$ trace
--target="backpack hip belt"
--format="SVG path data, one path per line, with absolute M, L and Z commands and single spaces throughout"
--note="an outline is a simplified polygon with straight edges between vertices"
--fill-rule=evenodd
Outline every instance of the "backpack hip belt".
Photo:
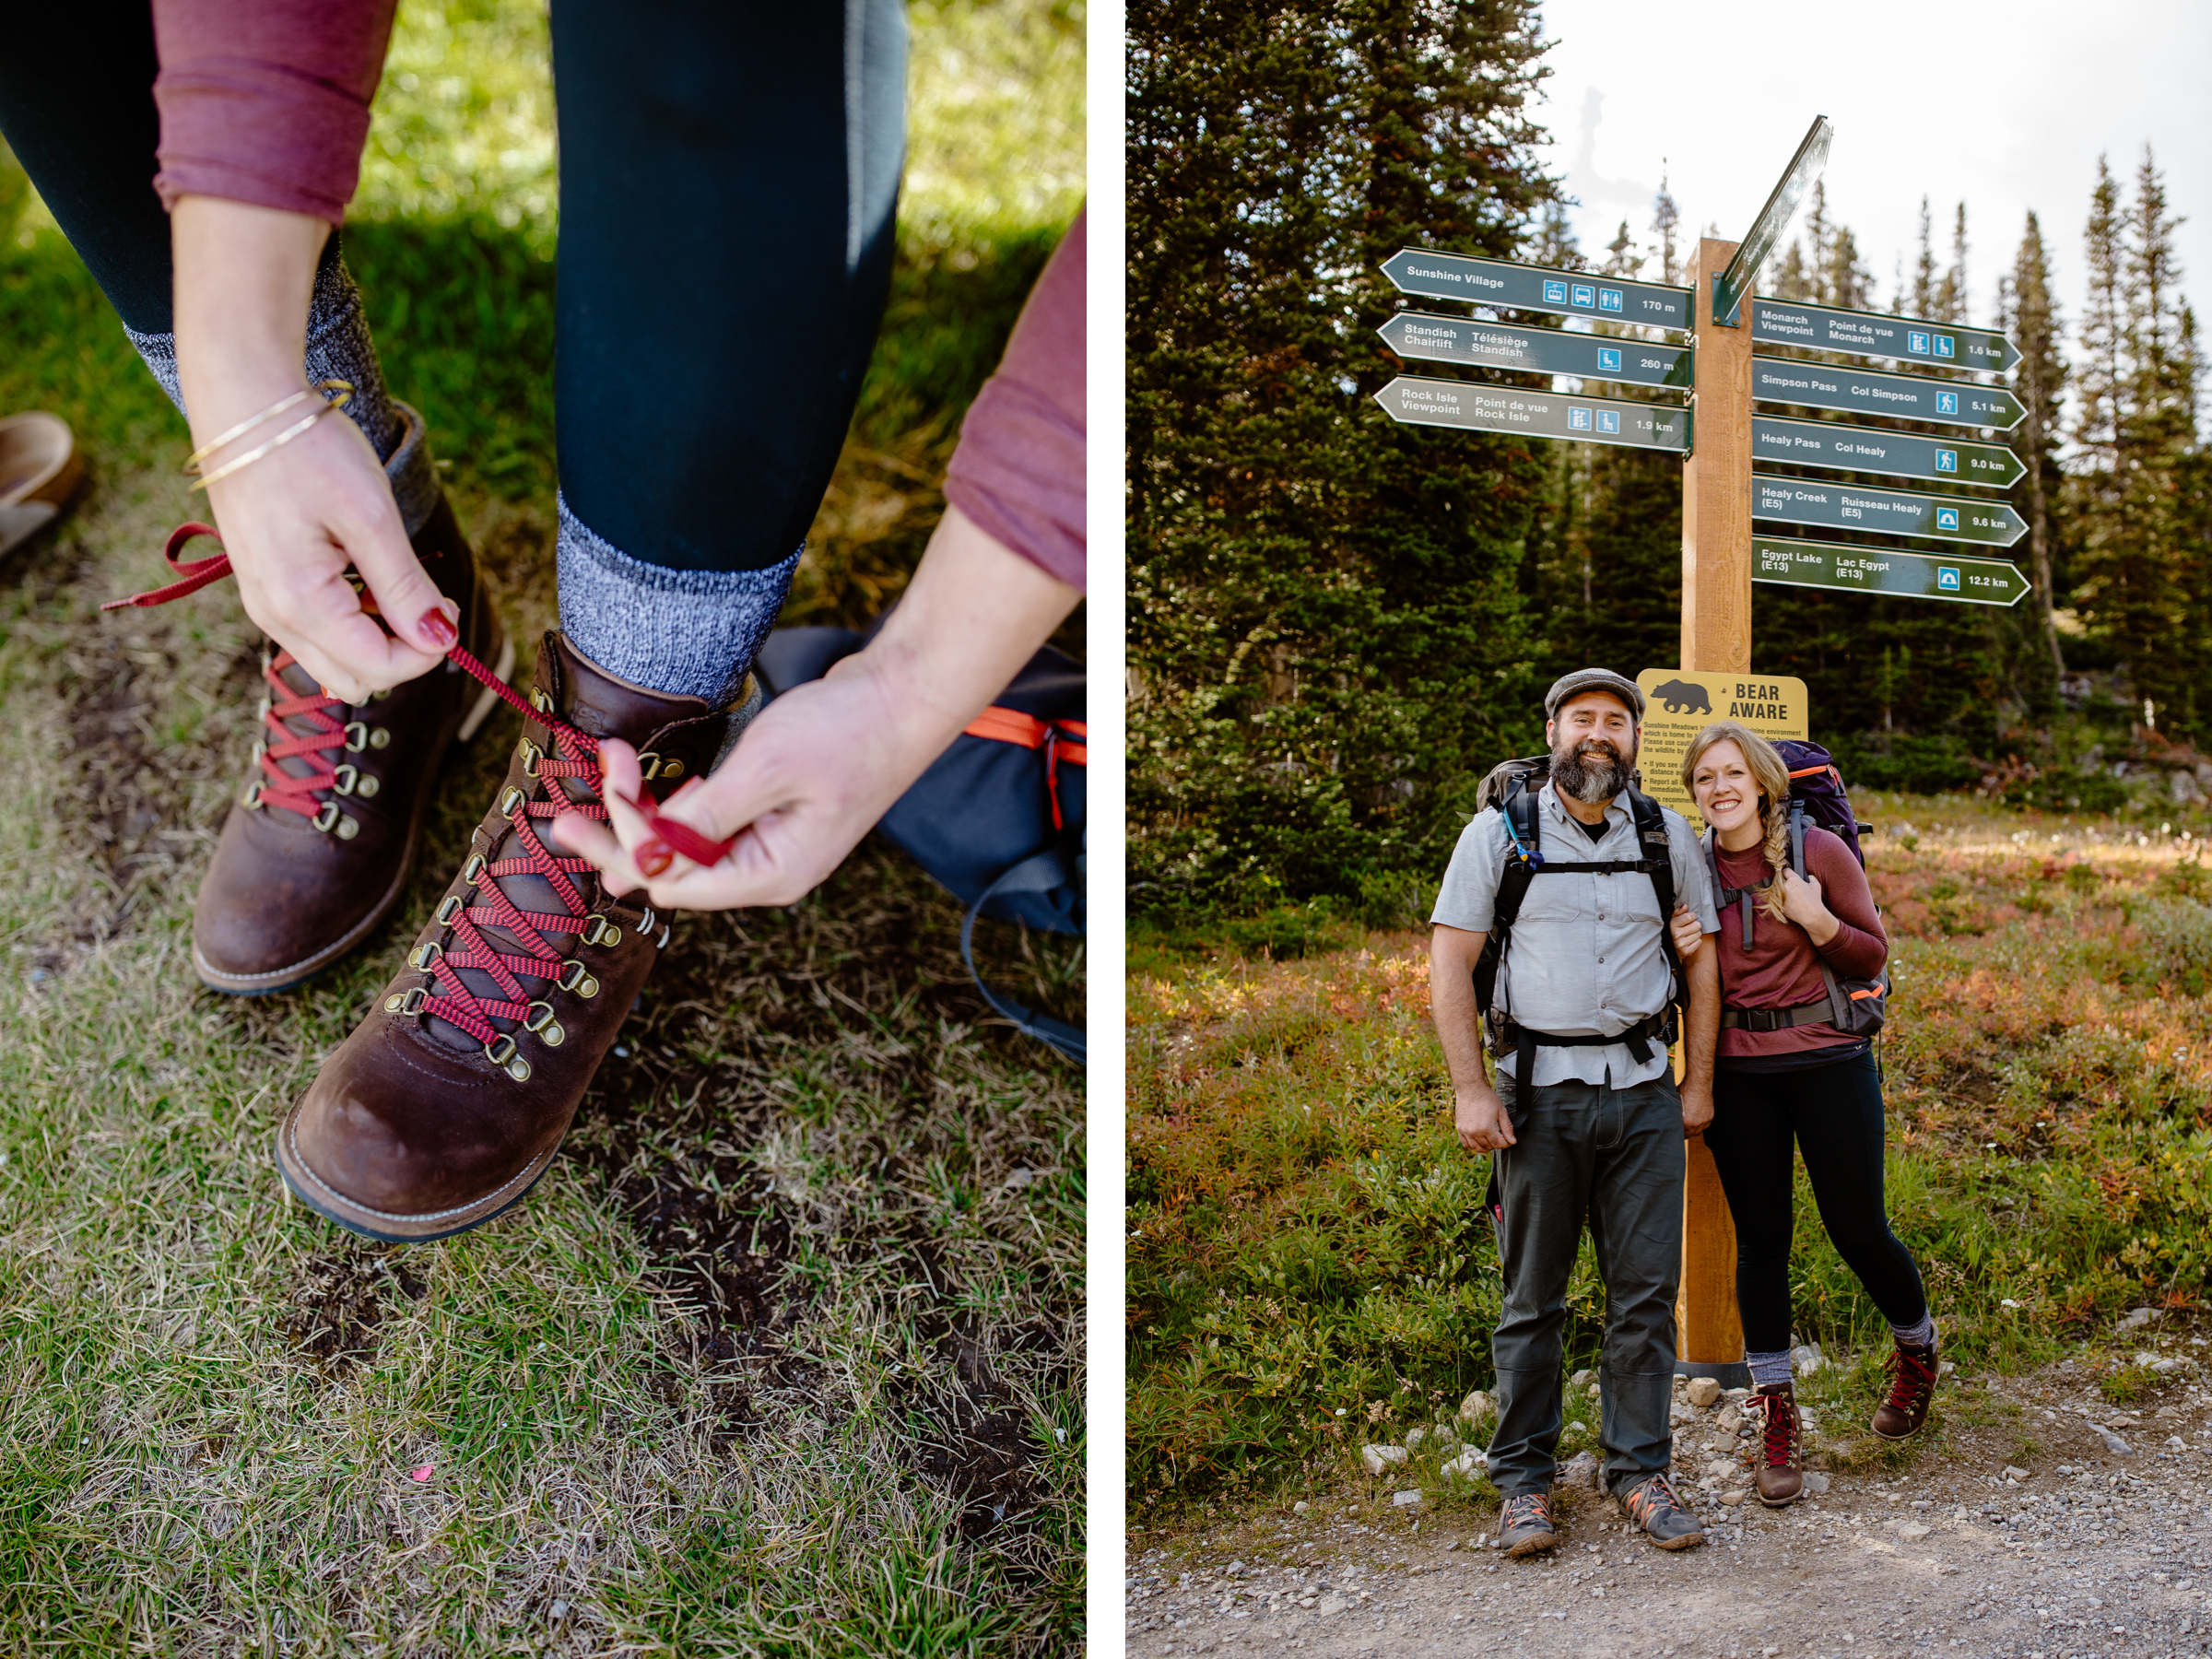
M 1672 1004 L 1612 1035 L 1569 1035 L 1541 1031 L 1522 1026 L 1501 1011 L 1493 1010 L 1486 1019 L 1492 1054 L 1501 1056 L 1510 1047 L 1516 1059 L 1516 1083 L 1535 1087 L 1533 1070 L 1535 1049 L 1545 1047 L 1568 1048 L 1626 1046 L 1638 1065 L 1647 1064 L 1653 1057 L 1653 1040 L 1656 1039 L 1663 1049 L 1675 1041 L 1678 1031 Z
M 1835 1010 L 1830 999 L 1824 996 L 1820 1001 L 1778 1008 L 1756 1008 L 1724 1006 L 1720 1023 L 1724 1029 L 1738 1029 L 1758 1032 L 1766 1032 L 1811 1024 L 1833 1022 Z

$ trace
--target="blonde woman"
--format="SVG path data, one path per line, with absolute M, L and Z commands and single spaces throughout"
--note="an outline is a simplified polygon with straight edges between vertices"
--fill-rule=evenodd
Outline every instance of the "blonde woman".
M 1859 861 L 1842 839 L 1813 824 L 1804 830 L 1802 876 L 1791 865 L 1787 766 L 1773 746 L 1742 724 L 1724 721 L 1707 725 L 1688 747 L 1680 777 L 1709 827 L 1704 841 L 1723 924 L 1716 937 L 1723 1002 L 1712 1123 L 1706 1134 L 1737 1231 L 1736 1290 L 1755 1392 L 1747 1402 L 1764 1418 L 1758 1496 L 1770 1508 L 1792 1503 L 1803 1491 L 1801 1432 L 1791 1376 L 1788 1265 L 1793 1230 L 1792 1142 L 1801 1151 L 1820 1215 L 1833 1242 L 1890 1325 L 1897 1344 L 1892 1385 L 1872 1425 L 1877 1435 L 1900 1440 L 1921 1428 L 1937 1372 L 1936 1329 L 1914 1259 L 1888 1226 L 1884 1205 L 1883 1103 L 1868 1036 L 1851 1034 L 1820 1016 L 1829 1004 L 1828 978 L 1872 980 L 1882 972 L 1888 943 Z M 1675 939 L 1686 962 L 1707 943 L 1695 920 L 1677 912 Z

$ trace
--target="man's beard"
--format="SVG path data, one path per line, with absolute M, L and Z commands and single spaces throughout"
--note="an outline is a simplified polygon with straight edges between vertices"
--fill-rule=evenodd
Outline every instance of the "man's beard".
M 1579 745 L 1554 752 L 1549 777 L 1559 791 L 1588 806 L 1608 802 L 1627 787 L 1633 755 L 1624 758 L 1616 745 L 1606 739 L 1588 739 Z

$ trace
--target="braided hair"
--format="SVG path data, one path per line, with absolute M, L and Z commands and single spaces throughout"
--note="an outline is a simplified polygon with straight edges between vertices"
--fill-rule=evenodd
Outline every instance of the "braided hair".
M 1689 741 L 1681 764 L 1680 776 L 1684 791 L 1695 798 L 1692 782 L 1699 763 L 1706 752 L 1722 741 L 1736 745 L 1759 794 L 1759 806 L 1763 833 L 1761 851 L 1771 876 L 1761 907 L 1777 921 L 1785 920 L 1781 874 L 1789 865 L 1788 768 L 1770 741 L 1739 722 L 1724 720 L 1709 724 Z

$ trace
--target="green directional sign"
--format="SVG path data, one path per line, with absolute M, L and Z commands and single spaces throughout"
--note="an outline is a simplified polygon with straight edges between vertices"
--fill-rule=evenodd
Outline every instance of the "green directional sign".
M 1835 484 L 1827 481 L 1782 477 L 1754 473 L 1752 515 L 1755 520 L 1903 535 L 2007 547 L 2018 541 L 2027 529 L 2026 522 L 2005 502 L 1980 499 L 1947 498 Z
M 1382 264 L 1382 270 L 1402 292 L 1425 297 L 1688 330 L 1693 327 L 1689 289 L 1424 250 L 1401 250 Z
M 1797 150 L 1725 269 L 1714 277 L 1712 314 L 1717 324 L 1740 327 L 1740 303 L 1807 186 L 1824 167 L 1834 130 L 1825 117 L 1817 115 Z
M 1688 387 L 1692 371 L 1692 349 L 1553 329 L 1524 328 L 1465 318 L 1443 317 L 1406 311 L 1395 314 L 1377 331 L 1399 356 L 1655 386 Z
M 1929 480 L 2006 488 L 2024 475 L 2025 467 L 2009 448 L 1836 423 L 1754 417 L 1752 446 L 1754 459 L 1819 468 L 1875 473 Z
M 1947 556 L 1803 540 L 1754 536 L 1752 581 L 1768 583 L 2006 606 L 2015 606 L 2030 589 L 2030 583 L 2016 567 L 2006 561 L 1964 556 Z
M 1526 391 L 1480 382 L 1399 376 L 1375 394 L 1376 400 L 1396 421 L 1686 453 L 1689 447 L 1690 416 L 1687 408 Z
M 1931 363 L 1946 367 L 1996 372 L 2007 371 L 2020 359 L 2018 348 L 2002 333 L 1956 326 L 1922 320 L 1803 304 L 1763 297 L 1749 301 L 1753 342 Z
M 1909 418 L 1933 423 L 2008 429 L 2022 418 L 2025 409 L 2008 391 L 1974 382 L 1871 372 L 1800 360 L 1753 356 L 1752 395 L 1757 400 Z

